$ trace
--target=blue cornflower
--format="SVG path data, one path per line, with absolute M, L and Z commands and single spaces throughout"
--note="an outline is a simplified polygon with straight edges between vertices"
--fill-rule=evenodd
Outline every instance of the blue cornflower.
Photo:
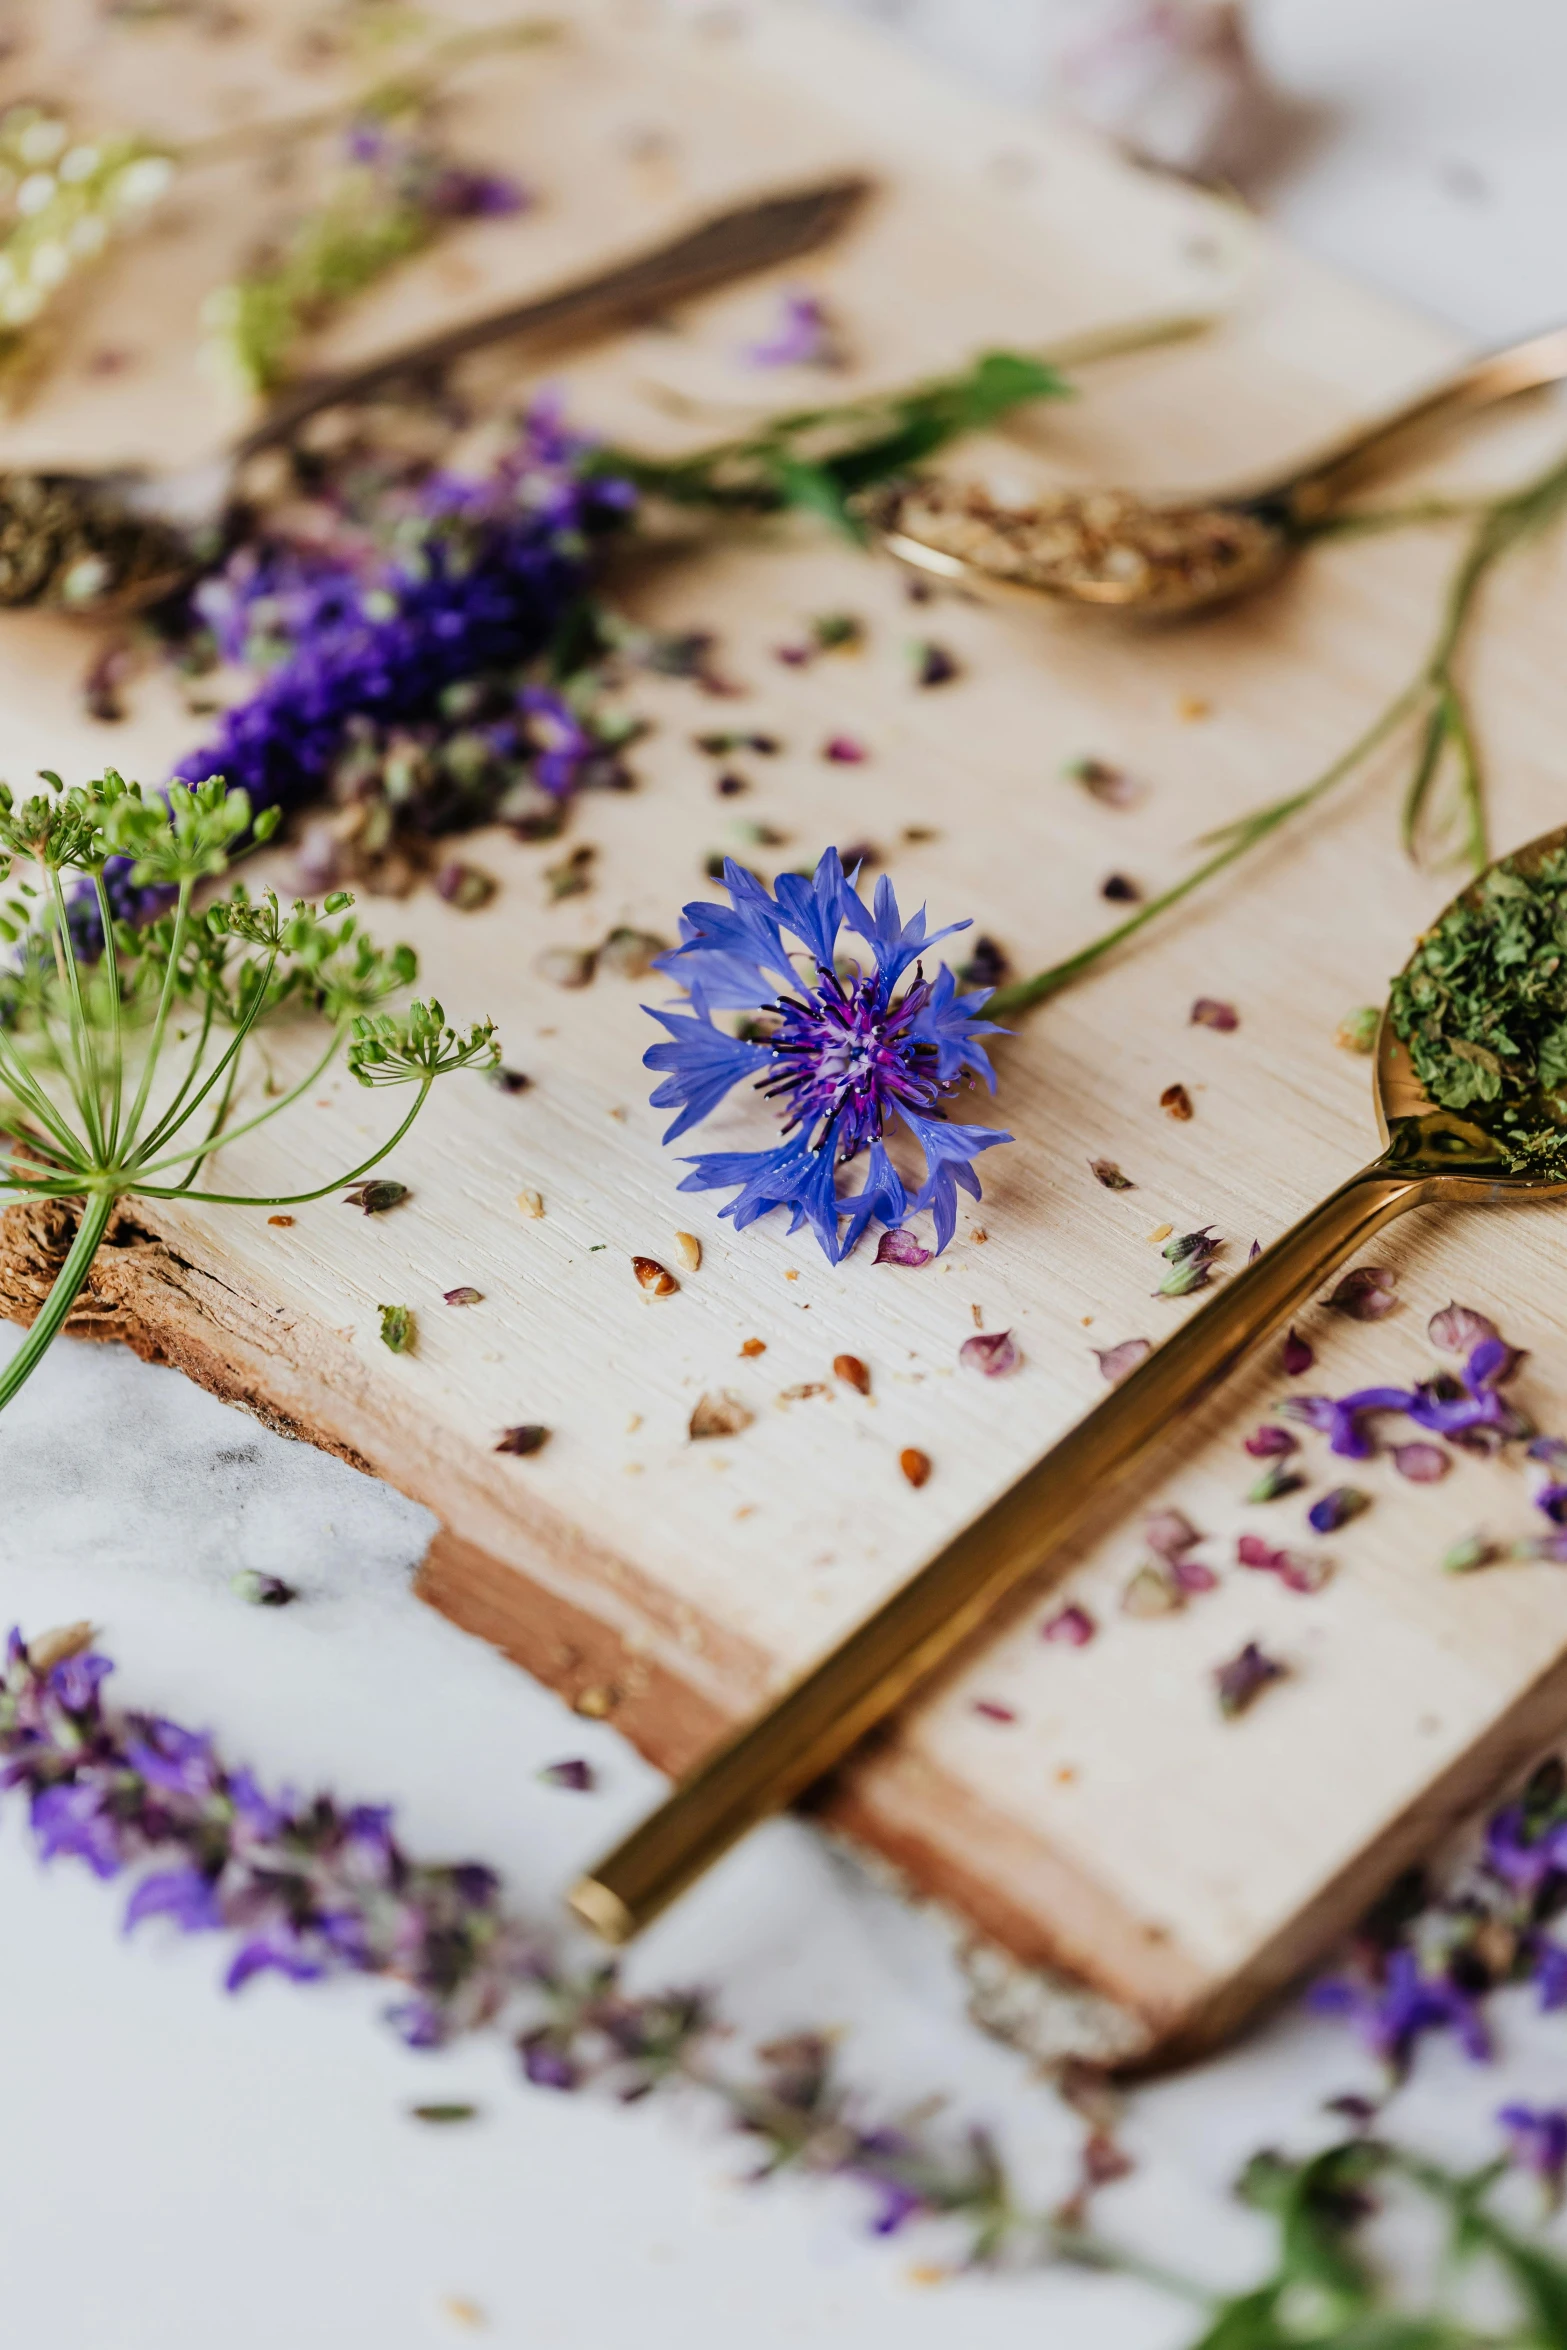
M 830 848 L 811 877 L 782 873 L 773 896 L 753 874 L 727 859 L 723 876 L 732 904 L 696 903 L 683 909 L 681 943 L 655 964 L 688 987 L 689 1012 L 649 1011 L 670 1033 L 644 1055 L 645 1066 L 668 1073 L 651 1097 L 653 1106 L 678 1110 L 663 1139 L 670 1143 L 713 1111 L 747 1077 L 784 1113 L 784 1140 L 776 1149 L 700 1154 L 681 1190 L 741 1187 L 722 1212 L 740 1229 L 777 1206 L 789 1208 L 791 1233 L 807 1222 L 832 1262 L 848 1254 L 873 1218 L 893 1230 L 914 1213 L 932 1211 L 938 1252 L 955 1233 L 957 1189 L 981 1196 L 973 1158 L 1011 1135 L 983 1127 L 948 1123 L 941 1105 L 967 1076 L 995 1089 L 994 1072 L 978 1037 L 999 1030 L 979 1016 L 990 990 L 962 994 L 945 964 L 927 980 L 922 957 L 935 942 L 967 922 L 928 934 L 923 909 L 904 924 L 890 880 L 883 876 L 868 908 Z M 926 1180 L 912 1192 L 892 1165 L 883 1136 L 895 1114 L 925 1154 Z M 715 1023 L 713 1013 L 727 1008 L 764 1015 L 752 1035 L 737 1037 Z M 869 946 L 869 968 L 837 948 L 845 926 Z M 840 1195 L 837 1170 L 863 1160 L 861 1189 Z

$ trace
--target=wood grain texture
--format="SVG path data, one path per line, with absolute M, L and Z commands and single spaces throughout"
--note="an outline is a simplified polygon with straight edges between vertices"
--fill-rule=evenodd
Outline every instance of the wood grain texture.
M 147 1204 L 95 1273 L 93 1318 L 275 1420 L 364 1462 L 439 1513 L 428 1595 L 578 1699 L 590 1687 L 653 1758 L 676 1767 L 800 1668 L 989 1500 L 1103 1392 L 1092 1348 L 1166 1333 L 1190 1307 L 1156 1299 L 1158 1226 L 1217 1225 L 1237 1266 L 1374 1148 L 1368 1064 L 1334 1047 L 1339 1017 L 1373 1000 L 1452 885 L 1398 855 L 1393 758 L 1002 1044 L 997 1118 L 1014 1132 L 946 1258 L 918 1272 L 823 1260 L 769 1225 L 735 1238 L 712 1196 L 682 1197 L 645 1091 L 646 982 L 552 988 L 536 958 L 627 922 L 669 936 L 713 849 L 737 848 L 736 813 L 787 835 L 774 863 L 867 839 L 936 923 L 968 912 L 1026 971 L 1093 936 L 1111 870 L 1153 889 L 1185 868 L 1192 836 L 1313 775 L 1404 680 L 1433 624 L 1453 538 L 1436 531 L 1323 548 L 1259 602 L 1178 631 L 1124 633 L 1082 617 L 909 602 L 900 576 L 807 528 L 785 525 L 674 544 L 619 583 L 623 603 L 659 626 L 715 626 L 742 699 L 708 703 L 678 681 L 639 680 L 638 790 L 583 800 L 571 836 L 598 850 L 591 893 L 551 905 L 540 872 L 560 851 L 483 835 L 464 849 L 501 884 L 487 908 L 461 916 L 424 891 L 374 917 L 418 946 L 426 980 L 454 1015 L 494 1014 L 526 1094 L 454 1079 L 394 1163 L 412 1198 L 376 1220 L 325 1200 L 283 1231 L 235 1211 Z M 1338 1572 L 1309 1599 L 1229 1566 L 1237 1531 L 1302 1540 L 1301 1501 L 1246 1509 L 1243 1435 L 1281 1391 L 1276 1349 L 1177 1433 L 1157 1479 L 1104 1498 L 1103 1524 L 1057 1578 L 1102 1626 L 1086 1649 L 1042 1645 L 1034 1591 L 833 1793 L 837 1816 L 1027 1959 L 1059 1962 L 1126 2003 L 1166 2052 L 1204 2046 L 1309 1961 L 1383 1879 L 1567 1715 L 1567 1577 L 1545 1565 L 1443 1579 L 1435 1562 L 1456 1532 L 1524 1530 L 1527 1500 L 1506 1468 L 1466 1459 L 1441 1488 L 1402 1487 L 1384 1459 L 1355 1472 L 1376 1506 L 1329 1545 Z M 870 164 L 885 186 L 862 229 L 795 273 L 834 304 L 865 385 L 1223 292 L 1238 304 L 1221 335 L 1086 377 L 1079 403 L 1035 412 L 964 460 L 1010 479 L 1189 486 L 1269 467 L 1414 384 L 1451 354 L 1444 336 L 1279 248 L 1218 205 L 1127 171 L 1079 139 L 964 97 L 858 35 L 783 4 L 716 19 L 698 9 L 581 8 L 558 46 L 465 82 L 451 121 L 466 150 L 522 167 L 548 203 L 415 263 L 331 338 L 332 361 L 535 286 L 740 192 L 830 166 Z M 215 193 L 116 268 L 49 397 L 0 435 L 0 460 L 108 447 L 163 460 L 216 444 L 228 419 L 190 360 L 190 317 L 233 229 Z M 1567 1423 L 1567 1273 L 1552 1212 L 1514 1207 L 1452 1221 L 1417 1216 L 1376 1245 L 1407 1303 L 1375 1330 L 1310 1316 L 1323 1388 L 1423 1374 L 1425 1315 L 1453 1293 L 1486 1307 L 1533 1356 L 1520 1396 L 1545 1425 Z M 760 381 L 734 355 L 769 322 L 776 289 L 750 285 L 557 371 L 575 415 L 644 444 L 686 444 L 815 381 Z M 1496 585 L 1475 676 L 1504 846 L 1560 820 L 1567 685 L 1553 642 L 1564 559 L 1543 543 Z M 48 620 L 0 629 L 0 762 L 9 775 L 117 763 L 152 780 L 202 732 L 166 682 L 147 681 L 112 734 L 79 714 L 83 638 Z M 356 1160 L 382 1125 L 375 1099 L 336 1079 L 284 1124 L 221 1155 L 224 1187 L 302 1190 Z M 1135 1513 L 1157 1494 L 1203 1527 L 1222 1587 L 1172 1618 L 1133 1621 L 1118 1596 L 1141 1554 Z M 160 31 L 103 39 L 84 73 L 110 76 L 114 120 L 168 113 L 177 45 Z M 693 734 L 731 721 L 781 738 L 740 801 L 720 800 Z M 1443 480 L 1510 477 L 1548 446 L 1549 424 L 1524 416 L 1448 455 Z M 1211 1672 L 1256 1637 L 1290 1672 L 1243 1721 L 1218 1719 Z M 863 614 L 867 649 L 789 670 L 774 657 L 813 612 Z M 52 1236 L 13 1214 L 1 1305 L 25 1319 Z M 1081 753 L 1110 758 L 1149 785 L 1136 811 L 1099 806 L 1061 773 Z M 992 1385 L 957 1366 L 974 1323 L 1016 1331 L 1026 1366 Z M 755 1416 L 732 1441 L 690 1443 L 692 1405 L 730 1388 Z M 913 689 L 906 640 L 939 635 L 964 672 L 938 693 Z M 413 1306 L 418 1346 L 395 1359 L 378 1344 L 376 1305 Z M 118 384 L 88 371 L 92 337 L 116 333 L 140 354 Z M 532 1460 L 497 1457 L 496 1435 L 521 1419 L 554 1431 Z M 681 1289 L 653 1300 L 631 1276 L 634 1253 L 674 1265 Z M 235 50 L 187 103 L 239 105 Z M 1190 1025 L 1197 995 L 1235 1002 L 1235 1034 Z M 769 1130 L 740 1105 L 707 1130 L 730 1146 Z M 839 1351 L 871 1366 L 868 1399 L 832 1380 Z M 834 732 L 866 742 L 859 768 L 820 757 Z M 1087 1163 L 1114 1157 L 1137 1188 L 1103 1191 Z M 935 1464 L 917 1493 L 897 1470 L 910 1444 Z M 1197 1106 L 1187 1125 L 1158 1108 L 1177 1079 Z M 676 1228 L 700 1237 L 701 1270 L 678 1268 Z M 485 1303 L 453 1313 L 440 1293 L 461 1282 Z M 268 1046 L 281 1073 L 307 1040 Z M 68 61 L 71 10 L 48 29 Z

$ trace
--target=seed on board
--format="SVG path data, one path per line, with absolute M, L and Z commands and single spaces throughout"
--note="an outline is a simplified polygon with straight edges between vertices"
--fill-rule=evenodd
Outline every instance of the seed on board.
M 548 1441 L 550 1433 L 548 1428 L 538 1424 L 521 1424 L 505 1429 L 493 1450 L 498 1453 L 519 1457 L 527 1457 L 541 1450 Z
M 702 1250 L 700 1240 L 689 1232 L 677 1231 L 675 1235 L 676 1249 L 682 1263 L 688 1271 L 699 1270 L 702 1260 Z
M 594 1719 L 604 1719 L 612 1709 L 613 1700 L 610 1692 L 603 1687 L 591 1686 L 582 1690 L 574 1701 L 574 1709 L 579 1715 Z
M 525 1188 L 516 1195 L 516 1204 L 526 1218 L 533 1220 L 543 1219 L 545 1213 L 545 1206 L 541 1195 L 537 1190 Z
M 741 1358 L 754 1358 L 766 1352 L 766 1342 L 755 1336 L 744 1341 L 739 1350 Z
M 863 1396 L 869 1396 L 871 1385 L 870 1372 L 863 1360 L 851 1354 L 844 1353 L 835 1356 L 833 1364 L 834 1374 L 839 1380 L 853 1388 Z
M 917 1489 L 923 1486 L 931 1474 L 932 1464 L 928 1455 L 918 1448 L 908 1447 L 900 1451 L 899 1458 L 900 1470 L 910 1485 Z
M 631 1260 L 633 1272 L 640 1287 L 652 1296 L 666 1296 L 677 1292 L 680 1285 L 673 1275 L 658 1261 L 644 1256 L 634 1255 Z
M 287 1228 L 294 1226 L 296 1220 L 292 1215 L 284 1214 L 271 1215 L 267 1220 L 269 1226 Z
M 751 1425 L 754 1416 L 741 1400 L 730 1391 L 707 1392 L 697 1401 L 689 1423 L 689 1435 L 692 1440 L 728 1437 L 738 1434 Z
M 1194 1114 L 1194 1110 L 1190 1095 L 1185 1085 L 1178 1082 L 1167 1087 L 1159 1097 L 1160 1105 L 1170 1117 L 1183 1122 L 1191 1120 Z

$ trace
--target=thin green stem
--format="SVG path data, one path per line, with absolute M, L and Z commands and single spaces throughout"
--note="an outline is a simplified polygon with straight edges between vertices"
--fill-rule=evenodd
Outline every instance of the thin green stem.
M 4 1034 L 0 1031 L 0 1077 L 22 1106 L 30 1110 L 47 1128 L 74 1162 L 85 1165 L 86 1161 L 81 1152 L 80 1138 L 76 1136 L 33 1075 L 12 1051 Z
M 92 1149 L 100 1160 L 105 1156 L 102 1087 L 92 1030 L 83 996 L 80 968 L 70 938 L 68 913 L 58 866 L 48 867 L 55 957 L 66 996 L 74 1079 L 69 1068 L 66 1073 Z
M 122 1109 L 123 1073 L 122 1011 L 114 923 L 104 880 L 103 870 L 100 865 L 93 871 L 93 882 L 103 944 L 101 958 L 109 1001 L 110 1105 L 107 1155 L 112 1159 L 118 1150 Z
M 270 952 L 261 981 L 253 994 L 250 1005 L 229 1043 L 198 1091 L 178 1118 L 173 1115 L 196 1071 L 194 1062 L 173 1102 L 138 1150 L 132 1163 L 137 1166 L 145 1164 L 146 1153 L 157 1148 L 188 1120 L 227 1070 L 237 1062 L 244 1045 L 267 1006 L 271 978 L 276 966 L 278 950 L 275 945 Z
M 164 1138 L 175 1129 L 176 1115 L 202 1068 L 215 1017 L 214 1000 L 209 991 L 204 1004 L 201 1026 L 184 1076 L 174 1096 L 164 1107 L 154 1128 L 137 1146 L 136 1163 L 140 1163 L 148 1150 L 155 1149 Z
M 234 1141 L 287 1109 L 316 1083 L 334 1056 L 348 1031 L 347 1024 L 341 1024 L 333 1033 L 328 1047 L 304 1078 L 288 1092 L 270 1103 L 263 1110 L 222 1136 L 225 1143 Z M 213 1146 L 210 1138 L 199 1145 L 167 1155 L 149 1164 L 138 1159 L 134 1170 L 138 1176 L 155 1174 L 182 1163 L 193 1156 L 198 1160 L 206 1156 Z
M 180 883 L 173 932 L 145 1063 L 133 1106 L 125 1126 L 125 1136 L 128 1141 L 134 1138 L 146 1105 L 162 1043 L 188 927 L 193 883 L 188 878 Z
M 365 1162 L 316 1189 L 302 1194 L 269 1196 L 220 1194 L 187 1190 L 185 1186 L 161 1187 L 139 1182 L 126 1187 L 137 1196 L 156 1198 L 184 1197 L 213 1204 L 229 1204 L 249 1206 L 287 1207 L 314 1202 L 355 1182 L 383 1160 L 398 1144 L 413 1124 L 434 1081 L 432 1076 L 422 1080 L 413 1107 L 394 1133 Z
M 65 1323 L 76 1298 L 87 1281 L 91 1266 L 116 1205 L 115 1193 L 102 1190 L 88 1196 L 73 1242 L 46 1300 L 18 1352 L 0 1375 L 0 1411 L 8 1404 L 23 1385 Z

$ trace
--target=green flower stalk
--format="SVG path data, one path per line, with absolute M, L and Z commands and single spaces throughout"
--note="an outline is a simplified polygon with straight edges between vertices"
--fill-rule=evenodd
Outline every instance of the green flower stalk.
M 0 1409 L 19 1390 L 66 1321 L 120 1200 L 135 1197 L 283 1209 L 322 1197 L 362 1178 L 408 1133 L 437 1077 L 499 1057 L 488 1020 L 459 1035 L 437 1003 L 415 1002 L 396 1012 L 379 1009 L 417 976 L 411 948 L 379 949 L 359 927 L 347 892 L 285 908 L 270 891 L 254 899 L 241 884 L 213 895 L 235 847 L 275 830 L 276 810 L 252 818 L 249 798 L 217 777 L 148 797 L 113 771 L 70 790 L 48 773 L 49 792 L 20 803 L 0 784 L 0 879 L 20 868 L 14 899 L 0 912 L 0 935 L 13 946 L 13 966 L 0 988 L 0 1198 L 80 1200 L 84 1204 L 72 1248 L 26 1340 L 0 1377 Z M 362 1163 L 307 1193 L 266 1197 L 195 1188 L 213 1150 L 274 1120 L 315 1087 L 339 1052 L 361 1085 L 412 1087 L 413 1103 L 392 1134 Z M 260 1024 L 281 1014 L 321 1019 L 324 1045 L 301 1080 L 230 1124 L 245 1091 L 245 1051 Z M 162 910 L 142 925 L 115 920 L 104 878 L 110 859 L 130 860 L 129 883 Z

